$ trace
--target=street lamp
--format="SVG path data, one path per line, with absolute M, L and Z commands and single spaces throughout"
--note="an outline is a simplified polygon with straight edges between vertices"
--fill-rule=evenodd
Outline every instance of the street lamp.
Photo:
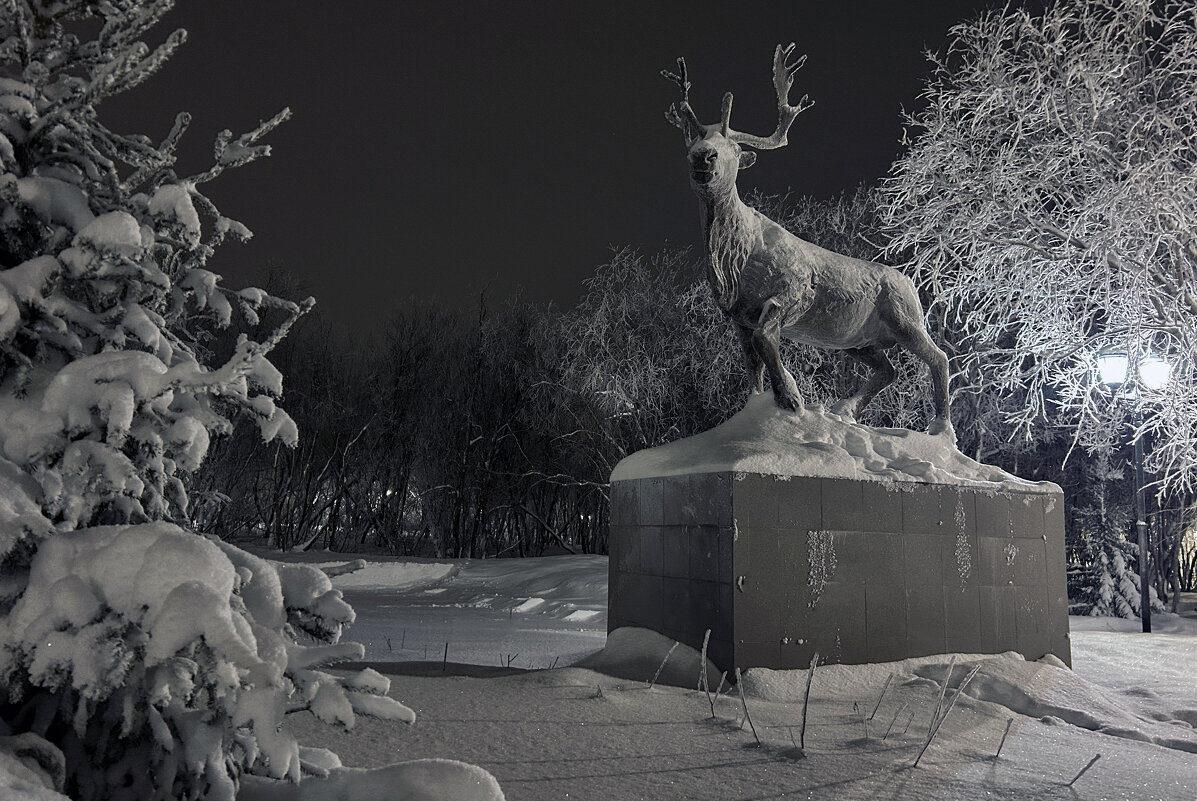
M 1142 435 L 1134 438 L 1134 492 L 1137 536 L 1139 552 L 1140 604 L 1143 633 L 1151 633 L 1151 618 L 1149 572 L 1149 547 L 1144 496 L 1143 446 Z M 1101 381 L 1113 390 L 1125 383 L 1129 366 L 1129 359 L 1126 353 L 1114 350 L 1106 350 L 1098 354 L 1096 361 Z M 1155 355 L 1148 355 L 1139 360 L 1138 369 L 1140 383 L 1149 389 L 1157 391 L 1163 389 L 1169 380 L 1171 367 L 1167 361 Z M 1143 421 L 1137 393 L 1135 394 L 1134 418 L 1136 427 Z

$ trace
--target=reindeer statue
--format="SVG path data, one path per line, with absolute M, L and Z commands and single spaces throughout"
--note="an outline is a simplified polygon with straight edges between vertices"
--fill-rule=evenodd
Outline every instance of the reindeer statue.
M 943 351 L 932 342 L 922 323 L 922 308 L 912 281 L 891 267 L 841 255 L 800 239 L 741 201 L 736 186 L 737 173 L 755 163 L 756 155 L 740 146 L 771 150 L 787 145 L 787 132 L 796 116 L 812 105 L 805 94 L 795 107 L 787 99 L 794 75 L 807 57 L 791 60 L 795 45 L 776 46 L 772 76 L 778 99 L 778 126 L 767 139 L 730 129 L 732 93 L 724 94 L 720 124 L 702 125 L 688 102 L 689 86 L 684 58 L 678 58 L 678 74 L 662 70 L 662 75 L 677 84 L 682 93 L 682 102 L 673 104 L 665 117 L 685 133 L 692 189 L 698 197 L 708 260 L 708 277 L 719 306 L 735 323 L 756 393 L 764 392 L 764 374 L 767 369 L 777 406 L 800 411 L 803 402 L 793 378 L 780 359 L 780 336 L 820 347 L 844 350 L 873 370 L 860 393 L 837 404 L 835 411 L 855 419 L 876 394 L 893 382 L 896 373 L 884 350 L 899 344 L 928 365 L 931 375 L 935 416 L 929 433 L 952 436 L 948 394 L 948 361 Z

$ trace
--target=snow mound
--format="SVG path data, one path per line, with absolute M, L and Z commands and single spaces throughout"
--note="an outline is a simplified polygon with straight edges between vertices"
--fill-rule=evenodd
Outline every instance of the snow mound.
M 769 394 L 752 395 L 743 409 L 727 421 L 706 432 L 632 454 L 616 464 L 611 481 L 711 472 L 747 472 L 774 475 L 814 476 L 862 480 L 914 482 L 1053 492 L 1058 488 L 1048 482 L 1030 482 L 967 457 L 957 449 L 949 436 L 928 434 L 901 429 L 871 428 L 813 405 L 795 413 L 778 408 Z
M 373 769 L 335 768 L 326 777 L 307 777 L 297 786 L 286 782 L 270 781 L 251 776 L 243 777 L 237 801 L 376 801 L 380 799 L 399 799 L 413 801 L 505 801 L 505 797 L 494 777 L 482 768 L 454 760 L 438 759 L 421 759 Z
M 1001 705 L 1019 714 L 1041 719 L 1054 718 L 1070 725 L 1108 735 L 1150 743 L 1177 750 L 1197 753 L 1197 733 L 1186 718 L 1192 711 L 1184 711 L 1177 715 L 1161 714 L 1158 719 L 1144 717 L 1116 695 L 1076 675 L 1070 670 L 1042 662 L 1025 662 L 1003 659 L 983 661 L 979 672 L 965 690 L 965 694 L 979 700 Z M 915 673 L 925 678 L 943 678 L 947 666 L 927 664 Z M 968 667 L 958 664 L 952 680 L 958 684 Z
M 62 752 L 45 740 L 31 732 L 15 736 L 0 736 L 0 798 L 16 801 L 67 801 L 67 797 L 61 793 L 65 774 L 65 766 Z
M 341 589 L 384 588 L 394 590 L 432 585 L 456 575 L 458 566 L 444 562 L 407 562 L 403 561 L 379 562 L 361 560 L 363 565 L 352 572 L 332 573 L 342 564 L 330 562 L 314 565 L 332 576 L 332 586 Z
M 1145 711 L 1140 704 L 1080 677 L 1071 670 L 1047 660 L 1028 662 L 1014 651 L 999 655 L 958 654 L 948 684 L 955 689 L 974 666 L 980 666 L 978 672 L 964 690 L 967 697 L 1006 708 L 1009 712 L 1060 725 L 1065 724 L 1103 734 L 1144 742 L 1197 754 L 1197 733 L 1193 728 L 1197 713 L 1184 709 Z M 812 682 L 812 697 L 854 700 L 875 696 L 890 675 L 898 685 L 942 685 L 952 663 L 947 655 L 937 655 L 869 665 L 830 665 L 817 667 Z M 808 670 L 775 670 L 752 668 L 743 675 L 744 693 L 768 701 L 783 703 L 801 702 L 805 689 Z
M 525 613 L 530 612 L 541 606 L 545 603 L 545 599 L 537 597 L 535 598 L 530 598 L 521 603 L 513 608 L 512 611 L 516 613 Z
M 817 666 L 812 684 L 820 696 L 844 699 L 854 699 L 866 696 L 882 685 L 890 674 L 905 681 L 921 676 L 929 670 L 935 681 L 941 681 L 946 671 L 945 655 L 933 655 L 891 662 L 856 665 L 834 664 Z M 778 670 L 756 667 L 746 671 L 743 676 L 743 687 L 746 694 L 762 700 L 780 703 L 800 702 L 805 694 L 808 669 Z M 1024 660 L 1021 654 L 1012 651 L 997 655 L 957 655 L 958 664 L 968 664 L 983 660 L 1005 659 L 1020 662 Z
M 623 627 L 608 634 L 605 648 L 576 662 L 573 667 L 584 668 L 619 678 L 650 682 L 669 653 L 668 659 L 656 683 L 685 688 L 695 688 L 699 681 L 702 655 L 698 651 L 654 631 L 632 627 Z M 709 685 L 713 688 L 719 683 L 720 670 L 707 659 L 706 666 Z

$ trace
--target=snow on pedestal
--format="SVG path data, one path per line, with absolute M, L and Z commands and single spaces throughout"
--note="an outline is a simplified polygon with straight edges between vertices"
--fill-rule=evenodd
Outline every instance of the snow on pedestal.
M 961 455 L 947 438 L 903 430 L 869 428 L 813 407 L 796 414 L 777 409 L 769 396 L 754 396 L 739 414 L 709 432 L 634 454 L 619 463 L 612 474 L 611 507 L 609 629 L 640 625 L 698 648 L 707 629 L 711 630 L 710 658 L 721 667 L 806 668 L 816 650 L 824 661 L 852 664 L 952 652 L 991 653 L 1018 651 L 1031 660 L 1052 653 L 1069 664 L 1062 496 L 1055 484 L 1029 482 Z

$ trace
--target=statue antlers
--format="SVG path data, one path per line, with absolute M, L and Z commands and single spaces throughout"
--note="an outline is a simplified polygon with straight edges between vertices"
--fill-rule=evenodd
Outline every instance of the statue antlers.
M 780 337 L 847 352 L 873 370 L 861 392 L 837 404 L 836 411 L 854 419 L 876 394 L 893 382 L 896 373 L 884 350 L 898 344 L 927 364 L 932 377 L 934 414 L 929 432 L 953 435 L 949 416 L 947 356 L 931 340 L 922 323 L 923 312 L 913 282 L 891 267 L 834 253 L 800 239 L 741 201 L 735 184 L 739 171 L 755 163 L 756 155 L 740 146 L 772 150 L 786 145 L 789 128 L 798 114 L 813 105 L 805 94 L 796 107 L 787 102 L 794 75 L 805 62 L 805 56 L 791 60 L 796 45 L 775 48 L 772 76 L 778 99 L 778 124 L 773 134 L 765 138 L 735 131 L 730 127 L 732 93 L 724 94 L 719 124 L 702 125 L 688 102 L 690 85 L 684 59 L 678 58 L 678 73 L 661 72 L 681 89 L 682 100 L 671 105 L 665 117 L 684 132 L 692 189 L 698 197 L 708 263 L 708 278 L 720 307 L 736 325 L 755 392 L 764 392 L 764 375 L 767 370 L 778 407 L 799 410 L 803 403 L 794 380 L 780 359 Z
M 730 130 L 730 117 L 733 99 L 732 92 L 725 93 L 722 104 L 721 121 L 718 125 L 721 134 L 732 141 L 759 149 L 776 149 L 788 144 L 787 133 L 796 116 L 814 105 L 807 95 L 803 95 L 797 106 L 788 105 L 788 96 L 795 74 L 806 62 L 806 55 L 802 55 L 791 64 L 790 59 L 796 44 L 792 43 L 786 47 L 777 46 L 774 53 L 773 80 L 778 100 L 778 127 L 770 137 L 764 138 Z M 687 135 L 687 147 L 692 143 L 694 136 L 700 134 L 704 136 L 717 126 L 704 126 L 699 122 L 689 103 L 688 97 L 690 85 L 684 58 L 677 58 L 678 74 L 662 69 L 661 74 L 679 86 L 682 92 L 682 100 L 672 105 L 666 113 L 667 119 Z

